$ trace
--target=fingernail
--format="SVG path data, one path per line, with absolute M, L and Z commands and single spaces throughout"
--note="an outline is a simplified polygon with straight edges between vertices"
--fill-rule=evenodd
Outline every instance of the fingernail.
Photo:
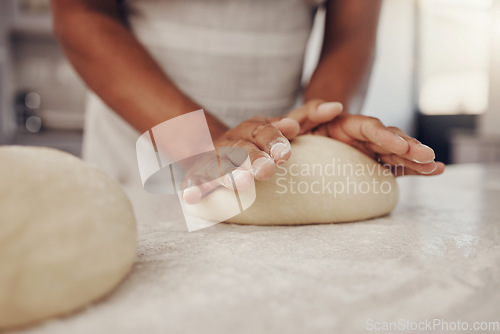
M 420 144 L 418 145 L 420 149 L 423 149 L 429 152 L 432 152 L 432 158 L 428 160 L 423 161 L 416 159 L 412 159 L 414 162 L 422 164 L 429 163 L 433 162 L 435 159 L 435 153 L 433 149 L 428 146 L 423 144 Z
M 202 194 L 201 195 L 201 190 L 197 187 L 187 187 L 183 192 L 183 198 L 185 202 L 190 203 L 195 203 L 201 200 Z
M 292 122 L 296 121 L 289 118 L 284 118 L 278 121 L 272 122 L 273 125 L 277 126 Z
M 275 161 L 279 161 L 282 160 L 291 152 L 291 148 L 289 144 L 281 143 L 283 142 L 280 142 L 276 143 L 271 147 L 270 154 Z
M 420 161 L 416 159 L 412 159 L 413 162 L 420 164 L 425 164 L 433 162 L 433 160 L 424 161 Z
M 249 176 L 253 177 L 251 172 L 247 170 L 246 170 L 237 169 L 232 172 L 234 180 L 236 184 L 241 183 L 241 182 L 246 180 Z
M 326 113 L 331 111 L 331 110 L 340 108 L 341 111 L 343 109 L 343 105 L 341 103 L 337 102 L 327 102 L 321 104 L 317 107 L 317 111 L 320 113 Z
M 247 170 L 235 169 L 237 170 L 235 170 L 231 172 L 234 181 L 234 185 L 230 177 L 228 174 L 229 182 L 230 186 L 228 188 L 240 190 L 243 190 L 253 183 L 251 183 L 254 178 L 254 176 L 251 171 Z
M 430 147 L 424 144 L 419 144 L 420 146 L 432 152 L 433 154 L 434 152 L 434 150 Z
M 434 167 L 431 171 L 427 172 L 419 172 L 422 174 L 427 174 L 425 175 L 430 174 L 431 174 L 437 169 L 437 165 L 434 161 Z
M 254 175 L 258 174 L 258 173 L 266 164 L 270 164 L 270 163 L 274 164 L 274 161 L 271 159 L 266 157 L 262 157 L 255 160 L 252 165 L 252 171 Z

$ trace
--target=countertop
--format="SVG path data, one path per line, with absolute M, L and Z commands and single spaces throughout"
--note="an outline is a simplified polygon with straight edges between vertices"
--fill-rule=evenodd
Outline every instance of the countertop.
M 138 249 L 137 260 L 131 273 L 124 283 L 105 299 L 71 316 L 46 322 L 22 332 L 29 333 L 247 333 L 367 333 L 366 328 L 387 321 L 431 321 L 435 318 L 450 322 L 500 321 L 500 165 L 451 165 L 442 176 L 399 178 L 400 203 L 392 215 L 363 222 L 289 227 L 264 227 L 221 224 L 189 234 L 179 213 L 179 206 L 173 197 L 149 194 L 139 191 L 129 191 L 138 219 Z

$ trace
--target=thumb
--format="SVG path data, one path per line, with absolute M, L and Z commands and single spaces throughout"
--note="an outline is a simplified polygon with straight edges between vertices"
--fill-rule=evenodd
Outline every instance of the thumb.
M 288 115 L 288 117 L 296 119 L 301 125 L 301 129 L 300 133 L 304 133 L 308 132 L 319 125 L 331 121 L 343 112 L 343 105 L 338 102 L 325 102 L 322 100 L 311 100 L 305 104 L 301 107 L 292 111 Z
M 294 109 L 287 114 L 287 117 L 294 119 L 302 125 L 305 121 L 307 121 L 309 114 L 320 105 L 325 101 L 319 99 L 315 99 L 309 101 L 298 108 Z

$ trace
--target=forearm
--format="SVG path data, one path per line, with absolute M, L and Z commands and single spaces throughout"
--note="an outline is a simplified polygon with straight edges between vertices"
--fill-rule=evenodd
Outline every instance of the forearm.
M 177 88 L 168 78 L 150 55 L 125 26 L 116 18 L 110 15 L 90 10 L 59 13 L 54 9 L 55 25 L 55 31 L 68 58 L 78 72 L 90 88 L 100 96 L 102 100 L 138 131 L 143 132 L 164 121 L 182 114 L 196 110 L 201 108 Z M 214 117 L 207 115 L 207 119 L 214 139 L 221 135 L 227 128 Z
M 381 4 L 381 0 L 328 0 L 326 6 L 326 19 L 322 51 L 318 65 L 305 92 L 305 100 L 318 99 L 329 101 L 338 101 L 343 103 L 346 110 L 359 108 L 366 92 L 373 62 L 377 28 Z M 357 102 L 355 107 L 353 102 Z M 355 112 L 359 110 L 351 110 Z
M 344 107 L 346 111 L 354 111 L 359 108 L 366 94 L 374 57 L 374 45 L 356 45 L 357 41 L 346 41 L 345 44 L 323 54 L 313 75 L 306 89 L 304 96 L 305 102 L 315 99 L 321 99 L 327 101 L 337 101 L 343 103 Z

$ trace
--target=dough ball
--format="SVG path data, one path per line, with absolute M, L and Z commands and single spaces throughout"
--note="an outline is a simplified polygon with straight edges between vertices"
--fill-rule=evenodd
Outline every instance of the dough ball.
M 47 318 L 71 312 L 107 294 L 126 276 L 134 261 L 137 241 L 135 219 L 130 202 L 118 184 L 101 171 L 84 163 L 79 159 L 61 151 L 46 148 L 2 146 L 0 153 L 0 328 L 26 325 Z
M 292 143 L 292 156 L 288 162 L 277 167 L 275 176 L 268 181 L 256 181 L 256 200 L 248 209 L 226 221 L 234 223 L 261 225 L 290 225 L 347 222 L 363 220 L 389 214 L 395 207 L 398 200 L 398 188 L 395 178 L 390 171 L 363 153 L 346 144 L 323 136 L 306 135 L 296 138 Z M 197 204 L 190 206 L 190 214 L 204 218 L 216 216 L 215 212 L 224 211 L 224 206 L 234 195 L 231 190 L 220 188 Z M 254 189 L 239 191 L 239 195 L 242 202 L 250 200 Z

